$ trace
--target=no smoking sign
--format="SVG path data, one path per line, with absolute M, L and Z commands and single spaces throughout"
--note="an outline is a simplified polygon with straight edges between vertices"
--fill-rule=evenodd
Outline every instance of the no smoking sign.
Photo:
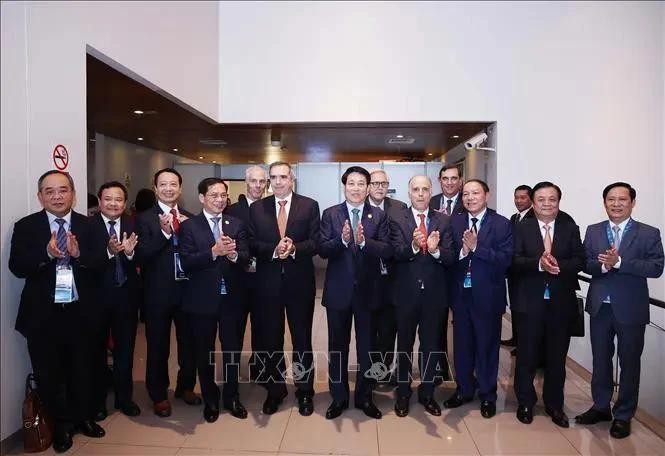
M 64 145 L 57 145 L 53 151 L 53 161 L 54 165 L 58 170 L 63 171 L 67 168 L 69 161 L 69 153 Z

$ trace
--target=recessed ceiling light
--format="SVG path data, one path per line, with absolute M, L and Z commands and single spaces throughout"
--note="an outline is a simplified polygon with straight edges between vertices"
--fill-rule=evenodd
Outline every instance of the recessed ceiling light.
M 400 139 L 404 138 L 404 135 L 400 134 L 398 134 L 397 133 L 396 138 Z
M 172 149 L 174 152 L 178 152 L 178 148 L 174 148 Z
M 212 163 L 216 163 L 216 160 L 212 160 Z
M 459 135 L 453 135 L 452 138 L 454 139 L 458 139 L 459 137 Z
M 433 153 L 428 153 L 428 156 L 433 156 Z
M 256 162 L 252 160 L 249 160 L 248 162 L 249 164 L 253 164 Z
M 133 113 L 139 115 L 145 114 L 144 113 L 144 111 L 140 110 L 134 110 Z
M 142 137 L 138 137 L 137 139 L 138 141 L 142 141 L 145 139 Z
M 197 157 L 200 159 L 204 159 L 204 157 L 202 156 Z

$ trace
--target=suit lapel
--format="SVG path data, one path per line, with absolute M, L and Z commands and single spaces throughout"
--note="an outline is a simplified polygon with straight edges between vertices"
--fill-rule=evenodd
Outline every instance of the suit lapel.
M 619 246 L 619 253 L 623 253 L 629 248 L 631 244 L 637 236 L 637 232 L 639 229 L 638 223 L 633 220 L 630 222 L 630 229 L 626 232 L 625 236 L 621 237 L 621 242 Z
M 414 218 L 412 208 L 409 207 L 407 211 L 404 214 L 406 221 L 405 220 L 406 225 L 409 230 L 406 235 L 410 235 L 408 239 L 410 239 L 411 234 L 417 227 L 417 225 Z
M 200 230 L 204 233 L 208 240 L 210 245 L 215 244 L 216 240 L 215 240 L 209 223 L 204 213 L 202 211 L 199 215 L 195 216 L 194 220 L 198 225 Z
M 478 233 L 478 242 L 484 241 L 488 237 L 491 230 L 493 226 L 493 214 L 491 213 L 489 208 L 487 208 L 486 213 L 484 218 L 481 222 Z
M 292 193 L 291 204 L 288 215 L 287 219 L 287 223 L 285 232 L 290 233 L 294 223 L 297 219 L 297 214 L 300 207 L 300 203 L 295 193 Z

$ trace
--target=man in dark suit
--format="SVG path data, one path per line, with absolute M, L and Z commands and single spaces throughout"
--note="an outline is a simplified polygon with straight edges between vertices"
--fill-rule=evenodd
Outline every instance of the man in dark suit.
M 172 322 L 175 322 L 179 369 L 175 394 L 175 398 L 181 398 L 189 405 L 201 405 L 201 398 L 193 392 L 196 381 L 195 349 L 190 328 L 186 323 L 182 313 L 182 298 L 186 277 L 180 263 L 179 254 L 180 224 L 192 215 L 178 209 L 177 201 L 181 194 L 182 176 L 173 168 L 164 168 L 155 173 L 153 181 L 158 204 L 138 216 L 136 230 L 140 242 L 136 250 L 136 259 L 140 266 L 145 288 L 145 311 L 147 350 L 146 385 L 153 404 L 153 412 L 160 417 L 169 417 L 172 411 L 167 392 L 169 386 L 168 363 Z
M 512 335 L 510 339 L 500 341 L 502 346 L 517 347 L 519 313 L 517 302 L 517 282 L 520 277 L 512 273 L 509 268 L 508 275 L 508 290 L 511 312 L 511 323 Z M 511 216 L 510 221 L 514 229 L 524 219 L 533 217 L 532 203 L 530 197 L 531 187 L 527 185 L 521 185 L 514 189 L 514 202 L 517 212 Z M 511 352 L 511 356 L 515 356 L 517 352 L 515 347 Z
M 239 399 L 238 388 L 239 368 L 247 311 L 242 290 L 244 277 L 244 269 L 249 260 L 249 248 L 244 224 L 241 220 L 222 213 L 225 208 L 228 195 L 228 185 L 219 178 L 205 178 L 198 185 L 199 199 L 203 207 L 202 213 L 182 223 L 181 244 L 182 265 L 189 278 L 184 293 L 183 310 L 193 335 L 196 352 L 197 367 L 204 403 L 204 419 L 208 422 L 215 422 L 219 415 L 219 391 L 215 382 L 215 367 L 210 358 L 215 350 L 215 338 L 219 324 L 219 334 L 222 350 L 222 371 L 224 376 L 223 405 L 236 418 L 245 419 L 248 413 Z
M 641 359 L 644 343 L 645 326 L 649 321 L 649 296 L 647 278 L 656 278 L 662 276 L 664 265 L 664 257 L 661 237 L 658 229 L 634 220 L 631 215 L 636 202 L 636 191 L 629 183 L 617 182 L 607 186 L 603 192 L 604 204 L 609 220 L 588 226 L 584 241 L 586 256 L 586 272 L 593 275 L 587 296 L 586 309 L 590 315 L 590 333 L 593 358 L 593 374 L 591 384 L 593 405 L 589 410 L 574 419 L 581 424 L 593 424 L 614 419 L 609 434 L 615 438 L 624 438 L 630 435 L 632 418 L 638 405 Z M 615 336 L 617 340 L 619 363 L 621 367 L 618 398 L 610 411 L 610 403 L 613 393 L 613 357 L 615 349 Z
M 502 317 L 506 306 L 505 274 L 512 261 L 513 247 L 513 237 L 512 228 L 508 220 L 487 207 L 489 188 L 483 180 L 471 179 L 464 184 L 462 197 L 467 214 L 452 216 L 453 245 L 457 260 L 453 273 L 454 277 L 452 299 L 454 334 L 454 361 L 456 374 L 457 390 L 444 403 L 445 408 L 455 408 L 472 400 L 477 389 L 481 404 L 480 410 L 483 417 L 490 418 L 496 414 L 497 384 Z
M 522 300 L 521 307 L 526 310 L 519 323 L 519 334 L 517 364 L 515 372 L 515 391 L 519 404 L 516 415 L 519 421 L 529 425 L 533 419 L 533 407 L 538 400 L 533 383 L 540 352 L 544 344 L 545 362 L 543 397 L 546 412 L 555 424 L 565 428 L 569 426 L 568 418 L 563 411 L 565 375 L 565 363 L 571 335 L 571 329 L 577 314 L 576 289 L 578 285 L 577 274 L 584 267 L 585 255 L 580 238 L 579 229 L 571 217 L 559 211 L 561 188 L 550 182 L 539 182 L 531 192 L 535 217 L 522 222 L 516 227 L 515 248 L 512 268 L 515 273 L 520 275 L 518 299 Z
M 251 251 L 257 257 L 256 278 L 257 296 L 261 303 L 259 326 L 262 347 L 266 350 L 266 369 L 268 394 L 263 406 L 264 414 L 274 414 L 287 394 L 283 373 L 279 369 L 283 356 L 284 330 L 284 315 L 286 311 L 293 347 L 293 356 L 292 360 L 300 415 L 307 416 L 313 414 L 314 376 L 312 345 L 312 329 L 315 293 L 315 278 L 312 258 L 316 253 L 320 227 L 320 216 L 318 202 L 292 192 L 294 177 L 290 164 L 283 162 L 274 162 L 269 167 L 270 184 L 274 195 L 255 202 L 250 206 L 250 219 L 249 232 Z
M 408 416 L 411 391 L 411 356 L 417 331 L 420 342 L 421 383 L 418 389 L 418 400 L 429 414 L 440 416 L 441 410 L 434 398 L 434 379 L 441 355 L 440 346 L 443 317 L 448 307 L 446 274 L 443 266 L 453 265 L 452 237 L 448 218 L 428 207 L 431 196 L 431 180 L 426 176 L 416 175 L 408 182 L 411 207 L 404 210 L 391 221 L 391 243 L 393 247 L 395 280 L 393 284 L 393 301 L 396 308 L 397 331 L 398 377 L 397 399 L 395 405 L 396 414 L 400 417 Z
M 113 387 L 115 394 L 115 408 L 121 410 L 126 416 L 136 416 L 140 414 L 139 406 L 132 400 L 133 390 L 132 368 L 138 318 L 139 283 L 134 260 L 134 253 L 138 240 L 131 218 L 125 214 L 127 191 L 121 182 L 113 181 L 101 184 L 98 194 L 100 212 L 91 218 L 90 222 L 96 245 L 106 247 L 107 257 L 97 291 L 102 313 L 102 323 L 99 333 L 99 375 L 95 385 L 99 390 L 97 415 L 95 419 L 99 421 L 105 419 L 107 415 L 106 404 L 107 388 L 106 376 L 107 372 L 107 341 L 110 333 L 113 343 Z
M 460 168 L 454 165 L 444 165 L 439 172 L 439 182 L 441 187 L 442 193 L 433 196 L 430 201 L 429 208 L 449 216 L 456 214 L 462 214 L 465 210 L 461 196 L 461 192 L 464 182 Z
M 373 403 L 370 376 L 372 340 L 374 333 L 372 326 L 371 310 L 376 302 L 372 297 L 380 272 L 380 258 L 390 258 L 388 215 L 379 209 L 372 207 L 365 200 L 371 175 L 366 169 L 354 165 L 345 171 L 341 179 L 344 186 L 345 202 L 326 209 L 322 215 L 320 240 L 318 251 L 321 257 L 328 260 L 322 303 L 326 308 L 328 328 L 329 372 L 329 386 L 333 401 L 326 413 L 326 419 L 335 419 L 348 407 L 349 397 L 348 369 L 352 322 L 355 329 L 356 349 L 359 368 L 356 377 L 354 400 L 355 407 L 363 410 L 366 415 L 377 420 L 383 415 Z
M 72 210 L 75 194 L 74 181 L 68 173 L 53 170 L 45 173 L 38 180 L 38 199 L 44 210 L 29 215 L 16 222 L 11 241 L 9 268 L 17 277 L 26 279 L 21 297 L 15 329 L 25 337 L 40 396 L 55 423 L 53 447 L 56 452 L 66 452 L 72 445 L 72 433 L 80 432 L 89 437 L 98 438 L 105 436 L 104 430 L 93 420 L 95 409 L 93 385 L 96 331 L 100 317 L 94 289 L 96 277 L 104 261 L 104 248 L 96 248 L 87 217 Z
M 381 258 L 379 264 L 380 274 L 375 283 L 375 290 L 372 297 L 377 302 L 372 307 L 372 329 L 373 333 L 372 350 L 374 358 L 373 362 L 380 362 L 386 366 L 385 375 L 375 377 L 378 382 L 390 383 L 396 381 L 393 364 L 397 330 L 394 307 L 391 300 L 391 284 L 394 279 L 392 260 L 388 258 Z M 366 201 L 372 206 L 380 209 L 385 212 L 389 219 L 393 218 L 403 210 L 407 208 L 406 204 L 399 200 L 387 197 L 387 192 L 390 185 L 389 178 L 385 170 L 379 169 L 370 170 L 370 178 L 369 193 Z
M 249 262 L 245 268 L 244 279 L 240 285 L 246 309 L 251 321 L 251 344 L 253 352 L 249 362 L 250 370 L 250 377 L 260 385 L 265 386 L 265 379 L 260 379 L 259 370 L 265 363 L 256 359 L 261 350 L 260 333 L 258 329 L 257 316 L 260 311 L 255 287 L 253 286 L 256 269 L 256 258 L 251 256 Z M 267 187 L 268 177 L 264 168 L 255 165 L 247 168 L 245 172 L 245 180 L 247 192 L 245 197 L 241 199 L 236 203 L 226 207 L 224 212 L 242 221 L 247 229 L 249 225 L 249 209 L 252 204 L 262 198 Z M 243 328 L 243 339 L 244 337 L 244 326 Z M 247 314 L 244 319 L 247 320 Z

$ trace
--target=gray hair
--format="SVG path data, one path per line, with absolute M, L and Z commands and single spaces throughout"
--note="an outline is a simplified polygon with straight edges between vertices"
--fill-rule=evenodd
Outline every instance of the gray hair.
M 247 181 L 252 171 L 261 171 L 264 175 L 265 179 L 268 180 L 268 174 L 266 170 L 261 166 L 256 165 L 252 165 L 245 170 L 245 180 Z

